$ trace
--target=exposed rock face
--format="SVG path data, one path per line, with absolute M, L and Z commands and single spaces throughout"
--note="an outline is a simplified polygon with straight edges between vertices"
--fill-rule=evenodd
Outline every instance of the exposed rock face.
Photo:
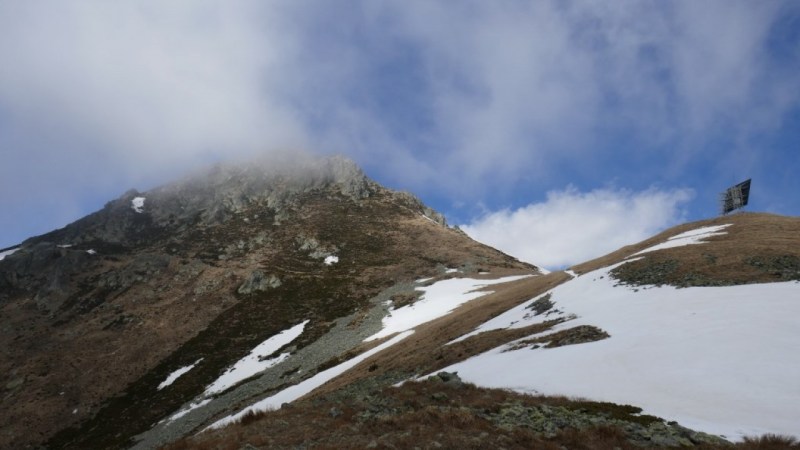
M 11 386 L 0 402 L 0 448 L 23 448 L 44 443 L 50 448 L 113 448 L 130 446 L 132 437 L 150 428 L 194 398 L 231 365 L 265 339 L 307 320 L 303 334 L 292 344 L 286 368 L 259 387 L 252 383 L 226 394 L 239 403 L 279 385 L 297 383 L 322 364 L 358 345 L 365 336 L 358 326 L 342 330 L 333 326 L 341 321 L 379 327 L 381 317 L 368 315 L 384 298 L 378 295 L 394 286 L 437 273 L 437 266 L 500 268 L 530 273 L 536 268 L 475 242 L 445 225 L 443 218 L 409 194 L 390 191 L 372 181 L 352 162 L 343 158 L 287 157 L 240 165 L 223 165 L 148 192 L 129 191 L 100 210 L 61 229 L 25 241 L 19 250 L 0 261 L 0 347 L 6 350 L 0 362 L 0 386 Z M 155 389 L 171 372 L 203 359 L 167 389 Z M 313 352 L 302 352 L 314 343 L 335 341 L 335 345 L 316 345 Z
M 155 239 L 199 225 L 219 224 L 249 208 L 261 207 L 279 216 L 303 194 L 319 189 L 331 187 L 353 202 L 358 202 L 377 192 L 379 186 L 367 177 L 355 163 L 343 157 L 334 157 L 323 159 L 300 156 L 287 156 L 238 165 L 218 164 L 211 169 L 146 193 L 130 190 L 117 199 L 107 203 L 103 209 L 61 229 L 26 241 L 26 245 L 38 242 L 46 242 L 75 245 L 93 243 L 124 248 L 150 243 Z M 138 210 L 134 206 L 134 199 L 145 199 L 146 204 Z M 426 208 L 418 202 L 418 208 Z
M 237 291 L 239 294 L 246 295 L 256 292 L 262 292 L 270 289 L 279 287 L 281 283 L 280 279 L 274 275 L 265 275 L 261 270 L 255 270 L 248 277 L 243 284 L 239 287 Z
M 146 193 L 130 190 L 98 211 L 66 227 L 26 241 L 20 254 L 9 260 L 10 267 L 0 281 L 0 287 L 25 290 L 38 289 L 37 305 L 52 312 L 66 300 L 64 277 L 85 270 L 91 259 L 89 251 L 110 254 L 128 253 L 137 248 L 169 241 L 181 246 L 183 235 L 195 228 L 221 224 L 248 210 L 257 209 L 261 212 L 251 217 L 254 221 L 270 217 L 277 223 L 291 216 L 290 210 L 304 194 L 325 189 L 333 189 L 352 202 L 358 202 L 378 192 L 380 187 L 368 178 L 354 162 L 340 156 L 323 159 L 300 156 L 287 156 L 243 165 L 216 165 L 212 169 Z M 129 266 L 123 273 L 110 273 L 104 276 L 100 284 L 113 288 L 130 286 L 134 279 L 141 278 L 142 267 Z M 262 233 L 255 236 L 242 236 L 249 240 L 230 244 L 220 252 L 221 259 L 246 252 L 264 243 L 266 236 Z M 406 194 L 396 194 L 403 201 L 424 212 L 430 209 Z M 318 259 L 332 254 L 314 240 L 312 251 Z M 58 260 L 55 270 L 50 270 L 54 259 Z M 134 199 L 145 199 L 141 207 Z

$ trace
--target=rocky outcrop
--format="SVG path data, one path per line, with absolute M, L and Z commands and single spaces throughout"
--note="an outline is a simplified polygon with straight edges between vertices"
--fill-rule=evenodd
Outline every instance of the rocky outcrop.
M 166 226 L 173 222 L 198 221 L 202 223 L 219 223 L 253 205 L 263 206 L 280 216 L 283 209 L 292 204 L 300 194 L 326 187 L 335 187 L 340 193 L 354 201 L 358 201 L 368 197 L 377 190 L 378 185 L 369 179 L 353 161 L 337 156 L 323 159 L 296 155 L 287 155 L 242 165 L 232 165 L 218 164 L 210 170 L 144 194 L 148 198 L 149 212 L 159 226 Z
M 257 292 L 263 292 L 281 286 L 281 281 L 276 275 L 265 275 L 261 270 L 254 270 L 247 278 L 237 290 L 238 294 L 247 295 Z
M 394 192 L 394 197 L 399 204 L 420 214 L 435 223 L 446 228 L 447 224 L 444 216 L 431 208 L 427 207 L 419 198 L 412 194 L 407 192 Z
M 301 155 L 285 155 L 241 164 L 220 164 L 179 181 L 145 192 L 130 190 L 117 199 L 107 203 L 103 209 L 56 231 L 32 238 L 23 243 L 23 247 L 42 242 L 66 245 L 93 245 L 106 247 L 97 251 L 121 251 L 201 225 L 206 226 L 220 223 L 243 212 L 247 208 L 256 206 L 278 218 L 286 218 L 286 209 L 292 206 L 300 195 L 319 189 L 333 188 L 351 201 L 358 202 L 373 195 L 380 187 L 366 176 L 354 162 L 341 156 L 318 158 Z M 142 202 L 143 206 L 133 207 Z
M 68 248 L 61 248 L 50 243 L 43 242 L 26 247 L 0 261 L 0 291 L 6 296 L 14 292 L 26 292 L 33 295 L 34 301 L 39 309 L 51 313 L 59 308 L 70 295 L 70 281 L 73 276 L 84 271 L 97 264 L 97 259 L 90 252 Z

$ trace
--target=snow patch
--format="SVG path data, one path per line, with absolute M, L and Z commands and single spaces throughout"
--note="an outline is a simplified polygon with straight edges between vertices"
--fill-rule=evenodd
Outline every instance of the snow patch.
M 166 420 L 168 423 L 176 420 L 184 416 L 193 410 L 197 409 L 211 402 L 212 398 L 207 398 L 197 402 L 192 402 L 188 407 L 184 409 L 179 411 L 171 416 Z
M 85 252 L 89 254 L 90 255 L 95 255 L 97 253 L 94 249 L 90 249 Z
M 579 276 L 572 270 L 565 270 L 565 272 L 573 278 L 575 278 Z
M 156 389 L 161 390 L 166 387 L 170 385 L 175 381 L 181 376 L 193 369 L 203 358 L 200 358 L 195 362 L 191 365 L 182 367 L 174 371 L 170 374 L 167 377 Z
M 445 274 L 456 273 L 460 271 L 456 268 L 449 268 L 445 270 Z
M 311 392 L 328 381 L 348 370 L 369 357 L 401 341 L 414 333 L 412 329 L 396 336 L 372 349 L 338 365 L 321 372 L 310 378 L 298 384 L 283 390 L 272 396 L 257 402 L 237 413 L 226 417 L 210 425 L 207 429 L 213 429 L 220 428 L 238 420 L 249 412 L 258 412 L 278 408 L 284 403 L 293 401 Z
M 300 336 L 309 320 L 307 320 L 297 325 L 274 335 L 257 346 L 246 356 L 238 361 L 205 389 L 204 395 L 209 396 L 227 389 L 252 376 L 278 364 L 290 356 L 288 352 L 269 359 L 263 359 Z
M 144 211 L 144 205 L 146 198 L 144 197 L 136 197 L 131 200 L 131 208 L 137 213 L 143 213 Z
M 3 260 L 5 257 L 10 255 L 14 253 L 19 250 L 19 247 L 15 248 L 14 248 L 0 252 L 0 260 Z
M 491 280 L 484 279 L 454 278 L 440 281 L 428 286 L 414 288 L 424 294 L 413 304 L 390 310 L 388 315 L 383 318 L 383 329 L 377 333 L 365 339 L 365 342 L 389 336 L 393 334 L 411 329 L 430 321 L 448 314 L 462 304 L 491 293 L 488 291 L 476 292 L 476 290 L 490 285 L 513 281 L 528 277 L 531 275 L 522 275 L 520 276 L 512 276 Z
M 732 225 L 731 223 L 722 225 L 702 227 L 697 229 L 685 232 L 672 237 L 666 241 L 633 254 L 632 256 L 650 252 L 658 250 L 677 247 L 705 243 L 705 239 L 715 236 L 727 234 L 727 232 L 720 231 Z
M 330 255 L 332 256 L 329 256 L 325 257 L 324 261 L 323 261 L 326 266 L 330 266 L 331 265 L 339 262 L 339 260 L 338 256 Z
M 797 421 L 797 406 L 800 402 L 800 384 L 796 381 L 800 368 L 800 353 L 796 349 L 800 334 L 796 319 L 800 314 L 800 283 L 792 282 L 721 287 L 699 287 L 678 289 L 669 286 L 640 289 L 619 285 L 608 275 L 614 266 L 577 277 L 553 289 L 551 301 L 566 314 L 574 314 L 577 318 L 559 325 L 557 330 L 583 325 L 594 325 L 609 333 L 611 337 L 600 341 L 549 349 L 505 351 L 508 347 L 502 346 L 441 370 L 456 371 L 463 380 L 488 387 L 592 399 L 641 406 L 645 413 L 680 422 L 683 426 L 736 439 L 749 435 L 772 433 L 800 436 L 800 426 Z M 480 329 L 493 329 L 533 323 L 525 318 L 526 311 L 521 305 L 483 324 Z
M 70 248 L 74 245 L 72 244 L 60 244 L 56 246 L 58 247 L 56 248 Z
M 184 416 L 193 410 L 200 408 L 212 401 L 213 395 L 226 390 L 242 381 L 279 363 L 289 357 L 290 353 L 284 353 L 274 358 L 264 360 L 260 359 L 270 355 L 285 345 L 291 342 L 301 335 L 309 319 L 297 325 L 274 335 L 257 346 L 246 356 L 238 361 L 211 384 L 207 388 L 197 401 L 191 402 L 189 406 L 180 410 L 162 422 L 170 423 Z M 199 361 L 175 377 L 176 378 L 194 367 Z M 170 375 L 169 379 L 174 374 L 184 369 L 182 368 Z M 159 389 L 163 388 L 160 384 Z

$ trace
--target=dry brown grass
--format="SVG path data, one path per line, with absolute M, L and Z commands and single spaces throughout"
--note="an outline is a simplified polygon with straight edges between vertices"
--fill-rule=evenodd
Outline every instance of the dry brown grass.
M 167 450 L 199 449 L 239 449 L 246 443 L 259 448 L 293 448 L 299 446 L 320 449 L 364 448 L 371 444 L 377 448 L 455 448 L 478 449 L 497 447 L 512 449 L 534 448 L 559 449 L 564 442 L 576 444 L 568 448 L 629 449 L 636 448 L 627 441 L 623 432 L 610 428 L 599 428 L 583 430 L 567 430 L 557 437 L 546 439 L 524 428 L 505 429 L 480 416 L 482 412 L 498 411 L 500 405 L 515 402 L 527 405 L 563 406 L 572 404 L 569 400 L 558 397 L 532 397 L 501 390 L 481 389 L 470 385 L 450 386 L 434 382 L 408 383 L 400 388 L 387 388 L 373 395 L 382 397 L 379 402 L 382 406 L 377 414 L 368 415 L 377 408 L 357 398 L 344 402 L 321 398 L 299 402 L 291 407 L 256 415 L 225 429 L 202 434 L 176 442 L 166 447 Z
M 736 447 L 745 450 L 783 450 L 800 449 L 800 441 L 793 437 L 773 434 L 767 434 L 759 437 L 747 437 Z
M 726 234 L 709 238 L 704 244 L 679 247 L 646 253 L 643 259 L 625 265 L 631 270 L 643 268 L 648 265 L 663 264 L 668 261 L 677 261 L 678 266 L 665 281 L 671 284 L 681 284 L 683 280 L 688 280 L 689 286 L 695 278 L 701 283 L 737 284 L 759 282 L 782 281 L 773 271 L 763 270 L 749 263 L 748 258 L 768 259 L 784 256 L 800 258 L 800 218 L 758 213 L 743 213 L 676 226 L 640 243 L 625 247 L 602 257 L 575 266 L 571 269 L 580 274 L 588 272 L 620 262 L 636 252 L 665 241 L 672 236 L 701 227 L 726 224 L 734 224 L 725 229 Z
M 386 388 L 366 394 L 347 397 L 319 397 L 298 402 L 290 407 L 257 415 L 247 424 L 236 424 L 226 428 L 205 433 L 173 443 L 166 450 L 196 449 L 201 450 L 242 449 L 247 443 L 256 448 L 284 449 L 288 448 L 341 449 L 367 448 L 440 448 L 479 449 L 503 447 L 509 449 L 543 449 L 630 450 L 643 448 L 631 443 L 627 432 L 620 426 L 603 425 L 581 429 L 565 427 L 548 438 L 524 426 L 511 427 L 494 422 L 491 417 L 510 405 L 525 407 L 558 407 L 645 425 L 660 419 L 637 415 L 640 409 L 624 405 L 570 400 L 562 397 L 529 396 L 498 389 L 485 389 L 467 384 L 452 384 L 439 381 L 409 382 L 398 388 Z M 777 450 L 798 448 L 794 438 L 767 435 L 759 438 L 750 438 L 736 445 L 697 445 L 701 449 Z

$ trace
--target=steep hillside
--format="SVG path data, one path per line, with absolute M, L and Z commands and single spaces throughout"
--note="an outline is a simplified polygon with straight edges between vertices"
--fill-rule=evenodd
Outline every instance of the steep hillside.
M 744 442 L 741 448 L 799 448 L 791 437 L 744 438 L 765 433 L 800 436 L 796 418 L 800 392 L 795 375 L 800 372 L 800 359 L 794 348 L 800 337 L 795 319 L 800 312 L 800 269 L 800 219 L 762 214 L 741 214 L 678 226 L 640 243 L 565 271 L 492 285 L 490 292 L 414 329 L 395 335 L 390 345 L 351 366 L 290 406 L 279 404 L 280 392 L 219 423 L 240 419 L 243 423 L 210 430 L 171 448 L 237 448 L 247 443 L 262 448 L 289 448 L 302 442 L 313 448 L 391 448 L 397 446 L 485 448 L 499 446 L 507 448 L 555 447 L 586 448 L 699 446 L 706 449 L 731 446 L 721 438 Z M 417 288 L 434 301 L 445 301 L 459 292 L 439 297 L 431 295 L 442 282 L 430 279 Z M 462 380 L 490 388 L 503 388 L 528 394 L 586 398 L 590 401 L 548 397 L 529 397 L 462 384 Z M 412 382 L 443 370 L 445 381 L 459 375 L 458 383 Z M 296 432 L 308 421 L 325 427 L 324 432 Z
M 306 380 L 348 354 L 361 352 L 364 338 L 379 332 L 389 304 L 413 304 L 418 298 L 414 280 L 424 277 L 444 278 L 487 271 L 497 275 L 538 274 L 538 269 L 471 240 L 409 194 L 390 191 L 369 180 L 353 163 L 342 158 L 318 159 L 291 158 L 233 166 L 221 165 L 181 181 L 142 194 L 132 190 L 97 212 L 59 230 L 30 239 L 4 253 L 0 265 L 0 366 L 5 390 L 0 407 L 0 448 L 24 448 L 46 443 L 48 448 L 124 448 L 139 440 L 148 447 L 173 440 L 268 393 Z M 188 411 L 193 401 L 203 406 Z M 150 430 L 159 421 L 162 429 Z
M 666 284 L 679 287 L 698 286 L 717 286 L 784 281 L 800 279 L 800 221 L 796 218 L 756 213 L 740 213 L 674 227 L 640 243 L 625 247 L 608 255 L 570 268 L 577 273 L 582 274 L 618 263 L 641 251 L 642 259 L 627 264 L 617 271 L 617 278 L 633 284 Z M 717 230 L 712 230 L 702 239 L 704 246 L 681 245 L 645 252 L 649 248 L 666 242 L 676 236 L 707 227 L 724 227 Z
M 446 368 L 482 386 L 514 388 L 531 392 L 577 396 L 618 403 L 629 403 L 644 407 L 644 411 L 694 428 L 736 440 L 750 434 L 775 433 L 800 436 L 796 415 L 800 392 L 796 376 L 800 368 L 800 358 L 795 350 L 800 334 L 795 320 L 800 310 L 800 219 L 758 214 L 741 214 L 677 227 L 646 241 L 574 268 L 575 278 L 479 326 L 470 335 L 478 339 L 485 333 L 533 326 L 554 319 L 564 321 L 546 333 L 532 334 Z M 543 317 L 531 313 L 531 308 L 547 310 Z

